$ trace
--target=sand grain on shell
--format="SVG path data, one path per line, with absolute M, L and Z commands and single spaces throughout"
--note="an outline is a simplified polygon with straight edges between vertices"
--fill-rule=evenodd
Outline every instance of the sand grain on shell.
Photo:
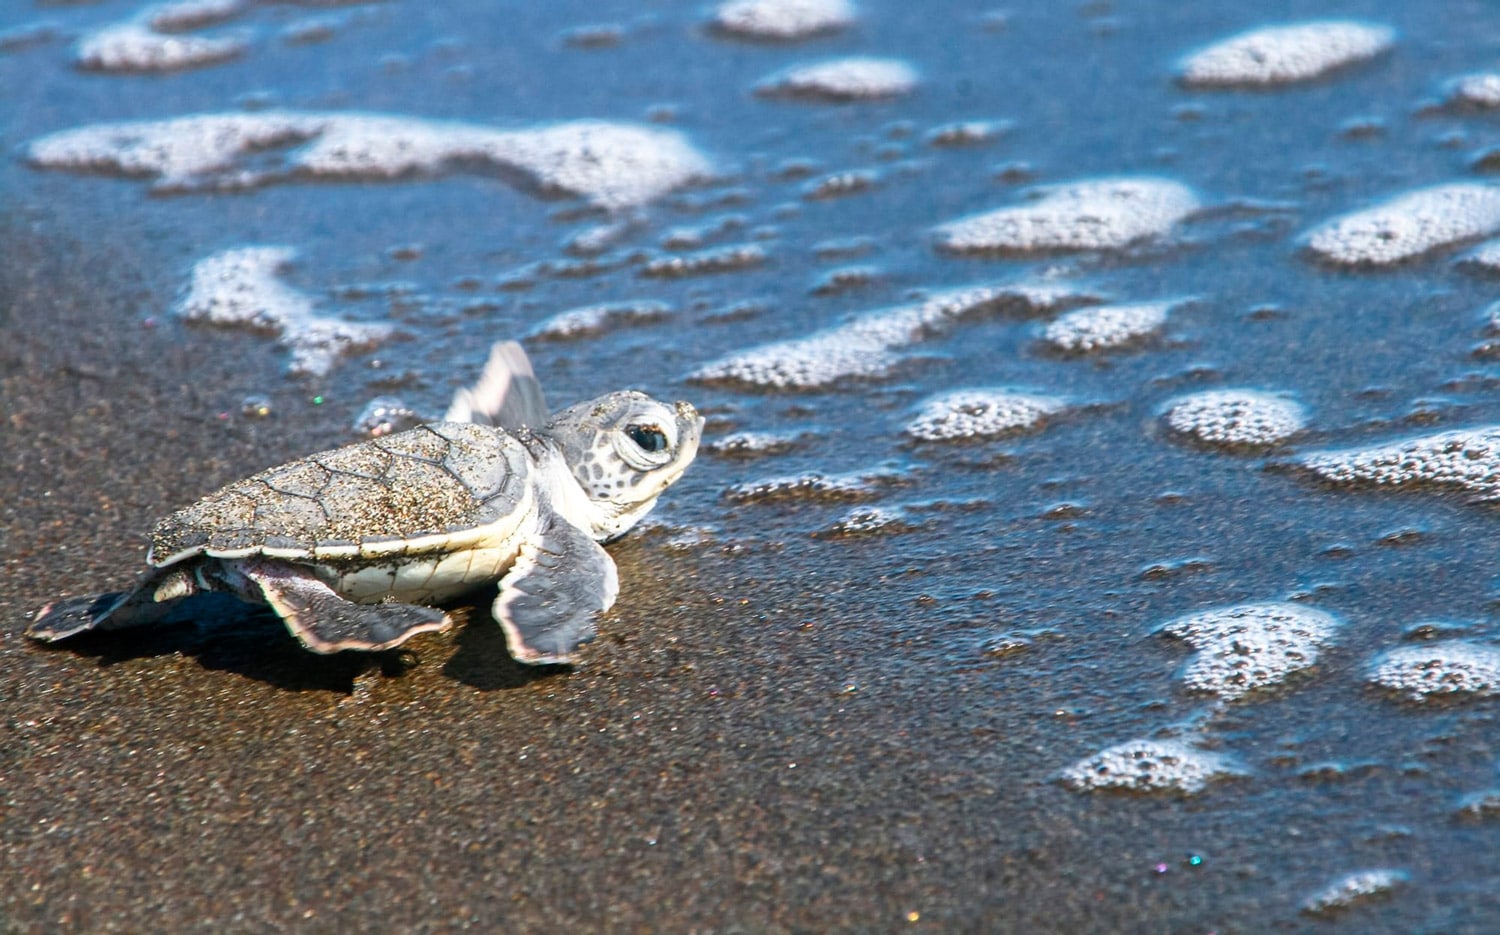
M 956 253 L 1063 251 L 1119 249 L 1145 239 L 1163 236 L 1200 206 L 1196 195 L 1186 186 L 1170 180 L 1151 178 L 1117 178 L 1090 180 L 1038 189 L 1039 199 L 1029 204 L 1005 208 L 964 218 L 936 228 L 937 246 Z
M 1395 32 L 1388 27 L 1350 21 L 1321 21 L 1256 29 L 1216 43 L 1186 58 L 1179 68 L 1183 82 L 1192 87 L 1276 86 L 1315 79 L 1339 68 L 1370 59 L 1390 48 L 1395 38 Z
M 1432 187 L 1405 194 L 1379 205 L 1334 219 L 1306 234 L 1305 245 L 1314 255 L 1328 262 L 1350 266 L 1383 266 L 1398 263 L 1464 240 L 1487 236 L 1500 231 L 1500 188 L 1479 183 L 1464 182 Z

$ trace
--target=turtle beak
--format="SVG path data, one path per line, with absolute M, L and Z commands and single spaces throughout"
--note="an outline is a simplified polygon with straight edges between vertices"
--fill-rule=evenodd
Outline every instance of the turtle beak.
M 692 404 L 686 401 L 676 401 L 675 408 L 680 428 L 679 439 L 691 438 L 691 444 L 682 443 L 678 458 L 684 462 L 689 461 L 696 455 L 706 419 L 700 415 Z

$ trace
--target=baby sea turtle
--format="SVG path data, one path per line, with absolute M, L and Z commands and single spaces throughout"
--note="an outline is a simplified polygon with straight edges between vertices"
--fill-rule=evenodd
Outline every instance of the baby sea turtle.
M 478 386 L 458 393 L 444 421 L 314 454 L 230 484 L 160 521 L 152 534 L 147 571 L 130 592 L 60 600 L 43 609 L 27 632 L 34 640 L 55 641 L 83 632 L 146 625 L 166 615 L 165 603 L 204 590 L 228 591 L 247 601 L 268 603 L 302 644 L 318 653 L 387 650 L 422 632 L 446 630 L 452 619 L 435 605 L 481 585 L 500 584 L 492 608 L 515 659 L 528 664 L 565 663 L 595 634 L 595 616 L 613 605 L 618 589 L 615 563 L 600 545 L 622 535 L 651 510 L 660 494 L 681 476 L 696 454 L 704 421 L 687 401 L 668 405 L 635 391 L 614 392 L 548 415 L 541 389 L 520 344 L 497 343 Z

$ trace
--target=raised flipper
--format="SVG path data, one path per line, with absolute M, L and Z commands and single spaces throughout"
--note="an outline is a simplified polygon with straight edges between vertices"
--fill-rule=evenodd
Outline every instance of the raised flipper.
M 419 633 L 447 630 L 451 625 L 451 619 L 442 611 L 429 607 L 396 603 L 356 604 L 341 597 L 323 582 L 292 565 L 264 562 L 245 562 L 240 572 L 260 590 L 265 600 L 282 619 L 291 633 L 308 649 L 318 653 L 328 654 L 346 650 L 376 651 L 394 648 Z
M 513 341 L 495 343 L 479 379 L 473 388 L 464 388 L 457 391 L 443 421 L 466 422 L 496 426 L 512 430 L 527 426 L 538 429 L 546 424 L 549 415 L 541 386 L 521 345 Z
M 157 622 L 170 611 L 169 602 L 196 592 L 198 588 L 193 575 L 186 569 L 178 567 L 163 571 L 152 571 L 129 591 L 61 599 L 45 606 L 25 633 L 29 638 L 45 642 L 53 642 L 91 631 L 108 631 L 148 625 Z
M 611 607 L 618 592 L 616 566 L 606 551 L 583 531 L 560 520 L 547 528 L 534 540 L 524 543 L 510 570 L 500 581 L 500 592 L 493 604 L 493 614 L 504 630 L 510 652 L 517 661 L 533 665 L 571 662 L 577 647 L 595 638 L 595 616 Z

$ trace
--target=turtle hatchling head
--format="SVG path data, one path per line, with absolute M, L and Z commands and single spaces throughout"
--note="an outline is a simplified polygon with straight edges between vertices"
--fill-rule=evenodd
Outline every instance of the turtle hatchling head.
M 622 534 L 651 509 L 659 495 L 680 477 L 696 455 L 704 422 L 692 405 L 681 400 L 672 406 L 635 391 L 618 391 L 568 408 L 552 416 L 546 430 L 559 446 L 568 467 L 590 502 L 591 523 L 597 538 L 606 540 Z

